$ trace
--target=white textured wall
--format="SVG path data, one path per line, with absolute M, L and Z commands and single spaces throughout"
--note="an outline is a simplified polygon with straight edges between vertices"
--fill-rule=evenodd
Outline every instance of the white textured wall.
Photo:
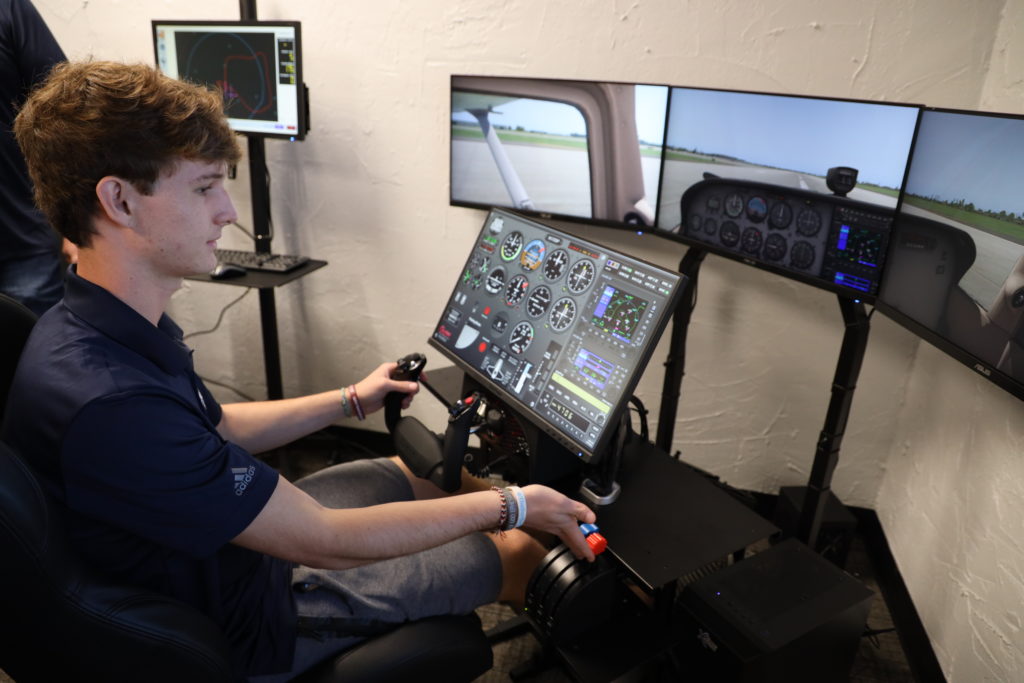
M 1024 425 L 1022 403 L 922 341 L 908 368 L 905 396 L 896 431 L 892 434 L 884 479 L 875 505 L 904 577 L 929 632 L 935 651 L 950 681 L 1024 681 Z M 992 46 L 990 68 L 983 81 L 977 108 L 1024 114 L 1024 4 L 1018 0 L 1007 1 L 997 32 L 982 42 Z M 963 106 L 955 91 L 947 91 L 925 100 L 934 105 Z
M 305 143 L 268 142 L 278 250 L 314 254 L 332 265 L 277 292 L 286 394 L 310 392 L 356 379 L 381 361 L 422 349 L 484 214 L 447 205 L 448 76 L 458 73 L 652 82 L 898 101 L 1022 112 L 1023 0 L 866 0 L 856 3 L 834 0 L 560 0 L 380 0 L 372 3 L 260 0 L 260 17 L 302 20 L 314 131 Z M 1024 680 L 1024 494 L 1022 405 L 884 318 L 876 316 L 834 486 L 845 503 L 876 508 L 945 671 L 955 681 Z M 833 295 L 711 256 L 702 267 L 699 303 L 692 326 L 675 446 L 691 461 L 742 487 L 774 493 L 778 486 L 805 483 L 825 413 L 842 325 Z M 36 0 L 68 55 L 153 62 L 148 23 L 153 18 L 236 18 L 239 6 L 228 0 Z M 195 339 L 200 372 L 260 397 L 262 390 L 257 299 L 253 294 L 228 313 L 220 332 Z M 173 312 L 188 331 L 209 328 L 237 288 L 194 284 L 174 299 Z M 674 268 L 683 254 L 681 245 L 595 228 L 593 238 Z M 659 403 L 662 343 L 639 393 L 652 409 Z M 244 169 L 232 192 L 247 223 L 248 188 Z M 425 420 L 440 420 L 437 404 L 425 396 L 415 410 Z M 246 245 L 240 234 L 228 234 L 222 246 Z

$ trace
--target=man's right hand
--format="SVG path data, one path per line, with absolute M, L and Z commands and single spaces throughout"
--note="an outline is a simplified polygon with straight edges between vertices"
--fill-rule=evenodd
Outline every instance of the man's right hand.
M 524 527 L 553 534 L 559 537 L 577 558 L 584 558 L 591 562 L 596 558 L 579 527 L 580 523 L 596 523 L 596 514 L 582 503 L 575 501 L 548 487 L 540 485 L 528 485 L 522 489 L 527 501 L 527 512 Z

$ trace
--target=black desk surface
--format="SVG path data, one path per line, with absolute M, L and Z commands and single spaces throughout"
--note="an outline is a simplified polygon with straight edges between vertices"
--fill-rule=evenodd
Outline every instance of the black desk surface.
M 618 479 L 622 489 L 615 503 L 597 509 L 597 524 L 609 544 L 608 550 L 640 581 L 649 589 L 657 589 L 778 532 L 778 528 L 692 469 L 670 457 L 654 445 L 638 439 L 628 446 L 628 453 Z M 431 368 L 425 368 L 431 385 L 452 402 L 459 398 L 463 373 L 455 367 Z
M 185 278 L 189 280 L 246 287 L 253 287 L 262 289 L 277 287 L 291 282 L 327 265 L 326 261 L 312 259 L 297 268 L 285 273 L 248 270 L 245 275 L 223 279 L 214 279 L 208 274 L 193 275 Z
M 644 584 L 651 589 L 659 588 L 778 532 L 775 526 L 698 473 L 669 456 L 652 444 L 637 440 L 631 446 L 632 451 L 619 479 L 622 489 L 618 499 L 612 504 L 597 510 L 599 529 L 609 544 L 609 551 Z

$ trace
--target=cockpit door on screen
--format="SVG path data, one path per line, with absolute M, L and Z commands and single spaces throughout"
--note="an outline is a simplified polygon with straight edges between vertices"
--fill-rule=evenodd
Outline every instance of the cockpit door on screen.
M 650 226 L 654 221 L 653 200 L 657 191 L 663 121 L 651 141 L 641 140 L 637 118 L 638 96 L 646 88 L 665 90 L 656 86 L 594 82 L 466 76 L 452 76 L 452 199 L 456 202 L 494 206 L 506 206 L 545 213 Z M 653 107 L 662 118 L 665 110 Z

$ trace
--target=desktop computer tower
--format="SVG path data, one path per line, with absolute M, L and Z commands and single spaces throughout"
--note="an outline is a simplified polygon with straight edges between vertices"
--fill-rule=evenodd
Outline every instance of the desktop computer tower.
M 688 681 L 723 683 L 822 683 L 846 681 L 864 631 L 873 593 L 867 587 L 799 542 L 791 538 L 684 587 L 679 599 L 683 635 L 676 658 Z

